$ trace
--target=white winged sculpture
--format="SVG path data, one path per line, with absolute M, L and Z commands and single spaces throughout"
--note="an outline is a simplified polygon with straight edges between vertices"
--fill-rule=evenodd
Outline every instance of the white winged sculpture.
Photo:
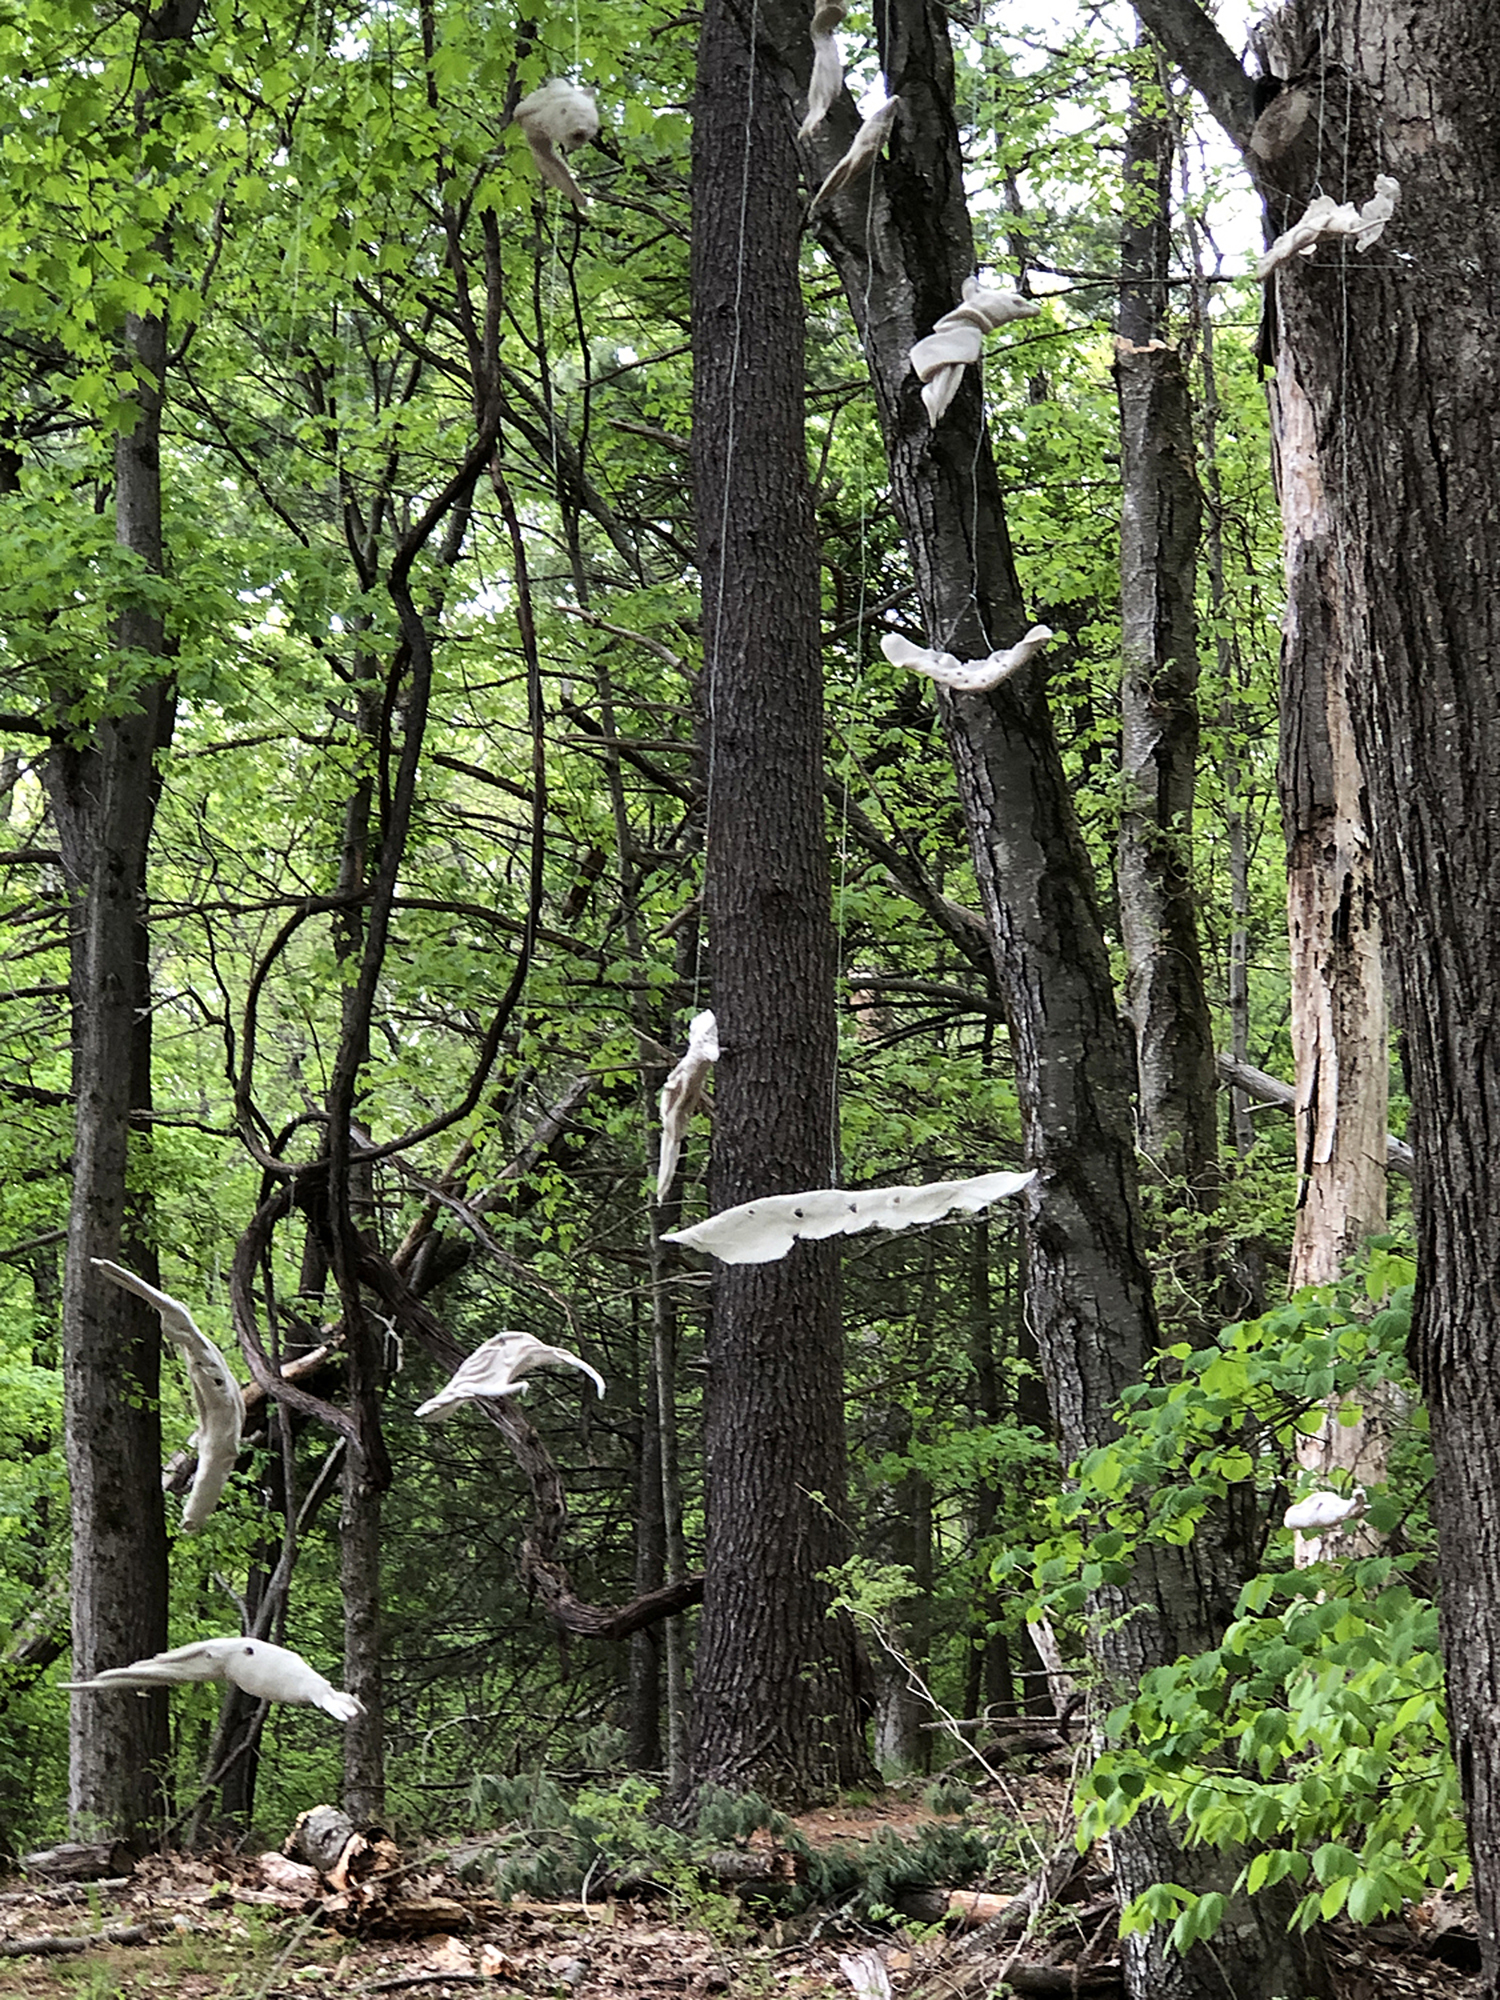
M 457 1405 L 465 1401 L 525 1393 L 529 1385 L 520 1378 L 541 1365 L 572 1366 L 591 1377 L 602 1399 L 607 1389 L 602 1377 L 586 1362 L 569 1351 L 540 1342 L 525 1332 L 506 1330 L 485 1342 L 463 1361 L 445 1386 L 415 1411 L 419 1419 L 445 1419 Z
M 957 692 L 983 692 L 994 688 L 1029 662 L 1054 636 L 1051 628 L 1039 624 L 1031 628 L 1013 647 L 993 653 L 983 661 L 963 662 L 945 651 L 920 648 L 896 634 L 883 634 L 880 643 L 885 657 L 896 665 L 918 672 Z
M 690 1024 L 687 1050 L 668 1076 L 660 1095 L 661 1132 L 657 1187 L 657 1200 L 666 1200 L 689 1120 L 701 1101 L 710 1068 L 720 1058 L 715 1013 L 706 1009 L 695 1016 Z
M 337 1689 L 294 1651 L 265 1641 L 246 1637 L 219 1637 L 189 1644 L 124 1667 L 104 1670 L 89 1680 L 58 1684 L 69 1691 L 146 1691 L 159 1687 L 213 1681 L 232 1684 L 255 1698 L 316 1707 L 345 1723 L 363 1712 L 362 1704 L 352 1695 Z
M 245 1414 L 243 1395 L 224 1355 L 195 1324 L 187 1308 L 179 1301 L 112 1261 L 96 1258 L 91 1261 L 113 1283 L 150 1303 L 160 1315 L 163 1334 L 182 1354 L 195 1411 L 197 1468 L 180 1523 L 185 1533 L 197 1533 L 214 1509 L 236 1461 Z
M 1339 1526 L 1363 1512 L 1366 1504 L 1363 1492 L 1356 1488 L 1351 1495 L 1346 1496 L 1327 1490 L 1316 1490 L 1287 1508 L 1282 1520 L 1285 1526 L 1300 1531 L 1320 1531 Z
M 515 107 L 515 121 L 520 125 L 542 179 L 568 197 L 580 212 L 588 210 L 588 200 L 559 154 L 588 142 L 598 134 L 600 120 L 592 94 L 562 79 L 551 79 L 523 97 Z
M 1356 251 L 1363 251 L 1378 239 L 1394 212 L 1400 196 L 1400 183 L 1390 176 L 1376 175 L 1373 196 L 1358 209 L 1352 202 L 1337 203 L 1331 195 L 1320 195 L 1311 202 L 1300 219 L 1277 238 L 1258 261 L 1255 276 L 1263 281 L 1292 256 L 1310 257 L 1322 241 L 1352 238 Z
M 814 54 L 808 92 L 808 112 L 799 130 L 799 138 L 808 137 L 822 123 L 842 87 L 844 67 L 834 34 L 845 18 L 846 8 L 843 0 L 817 0 L 811 20 L 811 37 Z
M 937 1221 L 953 1211 L 972 1213 L 994 1201 L 1022 1192 L 1037 1178 L 1034 1172 L 1001 1172 L 922 1185 L 875 1188 L 864 1190 L 824 1189 L 763 1198 L 728 1209 L 682 1230 L 664 1233 L 662 1240 L 676 1242 L 711 1253 L 722 1261 L 736 1264 L 770 1262 L 785 1256 L 797 1240 L 815 1240 L 877 1228 L 896 1230 Z
M 932 333 L 917 342 L 910 352 L 910 363 L 924 385 L 921 396 L 934 429 L 958 392 L 965 367 L 980 361 L 985 333 L 1013 320 L 1038 316 L 1040 305 L 1018 293 L 987 288 L 971 277 L 963 282 L 961 303 L 937 320 Z
M 809 208 L 810 214 L 827 198 L 871 169 L 890 134 L 902 105 L 900 97 L 890 97 L 865 117 L 847 151 L 830 171 L 812 198 Z

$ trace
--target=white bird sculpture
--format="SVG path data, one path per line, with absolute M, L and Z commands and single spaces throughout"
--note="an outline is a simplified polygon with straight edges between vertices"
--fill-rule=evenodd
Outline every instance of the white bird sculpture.
M 1316 1490 L 1287 1508 L 1283 1517 L 1285 1527 L 1304 1532 L 1316 1532 L 1340 1525 L 1363 1511 L 1366 1503 L 1364 1493 L 1356 1488 L 1351 1495 L 1345 1496 L 1329 1490 Z
M 520 100 L 515 109 L 515 121 L 520 125 L 542 179 L 565 194 L 581 212 L 588 209 L 588 201 L 559 154 L 593 140 L 600 127 L 596 104 L 590 93 L 561 79 L 551 79 Z
M 844 0 L 818 0 L 813 13 L 810 30 L 813 49 L 813 65 L 809 83 L 807 116 L 799 130 L 798 138 L 806 138 L 818 128 L 837 97 L 843 81 L 843 64 L 834 35 L 844 19 L 846 11 Z
M 771 1262 L 785 1256 L 797 1240 L 815 1240 L 877 1228 L 896 1230 L 937 1221 L 954 1210 L 971 1213 L 995 1201 L 1021 1192 L 1037 1178 L 1034 1172 L 1002 1172 L 916 1186 L 897 1186 L 863 1190 L 825 1189 L 768 1197 L 733 1207 L 682 1230 L 664 1233 L 662 1239 L 709 1252 L 728 1264 Z
M 526 1393 L 529 1385 L 519 1378 L 538 1367 L 551 1364 L 574 1367 L 591 1377 L 602 1399 L 607 1389 L 602 1377 L 588 1363 L 569 1351 L 543 1343 L 523 1332 L 506 1330 L 482 1344 L 461 1363 L 446 1385 L 414 1412 L 419 1419 L 445 1419 L 456 1405 L 464 1401 Z
M 931 334 L 918 341 L 910 352 L 910 363 L 924 385 L 922 395 L 931 427 L 935 428 L 958 392 L 965 367 L 980 361 L 985 333 L 1014 320 L 1039 316 L 1041 305 L 1015 292 L 985 288 L 973 277 L 963 282 L 961 303 L 937 321 Z
M 220 1349 L 198 1328 L 187 1308 L 179 1301 L 112 1261 L 96 1258 L 91 1261 L 113 1283 L 150 1303 L 160 1315 L 163 1334 L 182 1354 L 195 1411 L 197 1467 L 180 1524 L 185 1533 L 197 1533 L 212 1512 L 236 1461 L 245 1414 L 243 1394 Z
M 831 170 L 815 193 L 809 206 L 809 214 L 827 198 L 869 170 L 885 144 L 902 105 L 900 97 L 890 97 L 865 118 L 849 148 Z
M 720 1055 L 714 1012 L 706 1010 L 695 1015 L 690 1023 L 687 1050 L 668 1076 L 660 1095 L 661 1132 L 657 1187 L 657 1200 L 664 1200 L 669 1190 L 688 1124 L 703 1095 L 709 1071 Z
M 962 662 L 946 651 L 918 648 L 897 634 L 883 634 L 880 644 L 885 657 L 894 664 L 927 675 L 939 684 L 959 692 L 983 692 L 994 688 L 1030 661 L 1054 636 L 1051 628 L 1039 624 L 1029 629 L 1022 639 L 1007 650 L 996 652 L 980 662 Z
M 58 1684 L 69 1691 L 145 1691 L 158 1687 L 212 1681 L 230 1683 L 256 1698 L 319 1708 L 344 1723 L 364 1712 L 357 1697 L 337 1689 L 294 1651 L 262 1640 L 245 1637 L 221 1637 L 189 1644 L 121 1668 L 107 1669 L 88 1681 Z
M 1377 240 L 1394 213 L 1400 194 L 1400 183 L 1391 176 L 1376 175 L 1373 196 L 1359 209 L 1349 202 L 1337 203 L 1328 195 L 1320 195 L 1311 202 L 1297 223 L 1277 237 L 1260 259 L 1254 272 L 1258 280 L 1265 280 L 1281 264 L 1297 254 L 1309 258 L 1321 241 L 1353 237 L 1355 250 L 1363 251 Z

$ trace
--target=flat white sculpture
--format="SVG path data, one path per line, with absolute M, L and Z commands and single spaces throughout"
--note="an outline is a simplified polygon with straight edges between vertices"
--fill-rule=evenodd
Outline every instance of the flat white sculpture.
M 320 1708 L 336 1719 L 347 1722 L 364 1711 L 357 1698 L 336 1688 L 292 1650 L 249 1637 L 222 1637 L 189 1644 L 121 1668 L 109 1669 L 84 1682 L 58 1684 L 69 1691 L 146 1691 L 157 1687 L 212 1681 L 230 1683 L 256 1698 Z
M 508 1329 L 486 1341 L 463 1361 L 445 1386 L 414 1412 L 419 1419 L 445 1419 L 461 1401 L 526 1393 L 529 1385 L 520 1378 L 541 1365 L 560 1365 L 575 1368 L 591 1377 L 602 1399 L 606 1386 L 601 1376 L 585 1361 L 569 1351 L 543 1343 L 523 1332 Z
M 1321 241 L 1353 237 L 1355 250 L 1364 251 L 1380 237 L 1387 221 L 1392 217 L 1400 195 L 1400 183 L 1390 176 L 1376 175 L 1374 195 L 1359 209 L 1349 202 L 1338 204 L 1327 194 L 1314 198 L 1298 222 L 1277 237 L 1256 265 L 1256 279 L 1265 280 L 1282 263 L 1297 255 L 1310 257 Z
M 807 138 L 822 123 L 842 87 L 843 75 L 842 59 L 834 36 L 846 13 L 845 0 L 819 0 L 812 17 L 811 28 L 813 63 L 808 92 L 808 112 L 799 130 L 798 138 Z
M 867 116 L 847 151 L 831 170 L 812 198 L 808 213 L 816 209 L 822 201 L 870 170 L 883 147 L 901 108 L 902 100 L 892 96 Z
M 665 1200 L 673 1178 L 688 1123 L 703 1097 L 709 1070 L 720 1056 L 714 1012 L 706 1010 L 696 1015 L 690 1023 L 687 1050 L 666 1079 L 659 1101 L 662 1126 L 660 1143 L 657 1188 L 657 1200 Z
M 197 1533 L 214 1509 L 237 1459 L 245 1412 L 242 1392 L 220 1349 L 197 1327 L 185 1305 L 112 1261 L 94 1258 L 92 1263 L 115 1284 L 152 1304 L 160 1316 L 163 1334 L 181 1352 L 195 1411 L 197 1466 L 180 1525 L 185 1533 Z
M 559 154 L 593 140 L 600 127 L 595 101 L 588 92 L 561 79 L 551 79 L 519 101 L 514 115 L 524 134 L 542 179 L 565 194 L 580 211 L 587 211 L 588 201 Z
M 896 1230 L 937 1221 L 954 1210 L 971 1213 L 993 1202 L 1021 1192 L 1036 1179 L 1035 1172 L 1002 1172 L 916 1186 L 899 1186 L 862 1190 L 826 1189 L 768 1197 L 736 1206 L 681 1230 L 665 1233 L 662 1239 L 709 1252 L 724 1262 L 735 1264 L 771 1262 L 785 1256 L 797 1240 L 815 1240 L 877 1228 Z
M 946 651 L 919 648 L 897 634 L 884 634 L 881 639 L 881 648 L 888 661 L 928 676 L 940 684 L 961 693 L 989 691 L 1029 662 L 1054 635 L 1051 628 L 1040 625 L 1032 627 L 1015 646 L 977 662 L 962 662 Z
M 964 280 L 961 303 L 937 321 L 932 333 L 916 343 L 910 353 L 911 365 L 925 386 L 921 395 L 934 429 L 958 392 L 964 368 L 980 361 L 985 333 L 1014 320 L 1039 316 L 1041 305 L 1015 292 L 995 290 L 981 286 L 976 278 Z

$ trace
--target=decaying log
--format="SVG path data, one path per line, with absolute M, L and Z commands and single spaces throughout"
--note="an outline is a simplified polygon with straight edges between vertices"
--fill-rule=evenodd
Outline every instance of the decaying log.
M 306 1810 L 298 1817 L 283 1847 L 283 1854 L 303 1863 L 322 1874 L 330 1874 L 338 1863 L 356 1832 L 353 1822 L 340 1809 L 322 1805 Z
M 972 1930 L 1006 1920 L 1014 1905 L 1023 1901 L 1025 1897 L 1009 1897 L 985 1892 L 932 1887 L 905 1891 L 894 1898 L 894 1906 L 903 1915 L 926 1924 L 946 1922 L 961 1930 Z M 1023 1922 L 1031 1907 L 1027 1901 L 1019 1919 Z
M 64 1955 L 78 1953 L 102 1944 L 131 1945 L 148 1943 L 153 1933 L 148 1925 L 111 1925 L 95 1933 L 76 1936 L 41 1935 L 0 1942 L 0 1957 L 17 1957 L 29 1955 Z
M 25 1872 L 56 1881 L 94 1881 L 101 1878 L 128 1875 L 134 1867 L 136 1857 L 124 1843 L 86 1843 L 70 1842 L 22 1857 L 21 1866 Z

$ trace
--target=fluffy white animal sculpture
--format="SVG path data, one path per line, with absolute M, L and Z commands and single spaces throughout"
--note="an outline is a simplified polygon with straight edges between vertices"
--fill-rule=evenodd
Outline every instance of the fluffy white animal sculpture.
M 816 209 L 822 201 L 871 169 L 888 137 L 903 103 L 899 97 L 891 97 L 866 117 L 849 148 L 829 173 L 812 198 L 808 213 Z
M 837 97 L 843 81 L 843 64 L 834 34 L 845 18 L 846 7 L 842 0 L 821 0 L 815 7 L 811 23 L 813 63 L 808 92 L 808 113 L 797 135 L 804 139 L 818 128 Z
M 895 1230 L 937 1221 L 954 1210 L 969 1213 L 1024 1190 L 1037 1178 L 1034 1172 L 1002 1172 L 916 1186 L 899 1186 L 862 1190 L 826 1189 L 769 1197 L 736 1206 L 684 1229 L 664 1234 L 663 1239 L 706 1251 L 728 1264 L 761 1263 L 783 1258 L 797 1240 L 815 1240 L 877 1228 Z
M 1357 1489 L 1350 1495 L 1344 1496 L 1328 1490 L 1315 1491 L 1287 1508 L 1283 1520 L 1285 1526 L 1303 1532 L 1316 1532 L 1340 1525 L 1365 1510 L 1365 1496 Z
M 445 1386 L 414 1413 L 421 1419 L 443 1419 L 462 1401 L 525 1393 L 529 1385 L 519 1378 L 540 1366 L 552 1364 L 576 1368 L 591 1377 L 601 1398 L 606 1394 L 603 1378 L 587 1363 L 569 1351 L 542 1343 L 524 1332 L 506 1330 L 485 1342 L 463 1361 Z
M 88 1681 L 58 1684 L 71 1691 L 143 1691 L 162 1686 L 212 1681 L 230 1683 L 256 1698 L 320 1708 L 339 1721 L 347 1722 L 364 1711 L 357 1698 L 336 1688 L 292 1650 L 249 1637 L 222 1637 L 189 1644 L 121 1668 L 105 1670 Z
M 921 395 L 934 429 L 958 392 L 964 367 L 980 361 L 985 333 L 1013 320 L 1038 316 L 1041 305 L 1015 292 L 985 288 L 974 277 L 964 280 L 961 303 L 937 321 L 932 333 L 916 343 L 910 354 L 911 365 L 925 386 Z
M 164 1336 L 181 1352 L 196 1416 L 197 1467 L 181 1522 L 184 1533 L 197 1533 L 214 1509 L 236 1461 L 245 1414 L 243 1394 L 221 1351 L 198 1328 L 185 1305 L 112 1261 L 96 1258 L 91 1261 L 113 1283 L 150 1303 L 160 1316 Z
M 660 1095 L 661 1132 L 657 1188 L 657 1200 L 664 1200 L 671 1185 L 688 1122 L 701 1101 L 710 1067 L 720 1058 L 714 1012 L 705 1009 L 690 1021 L 687 1051 L 669 1074 Z
M 588 201 L 559 155 L 595 138 L 600 125 L 595 100 L 588 92 L 561 79 L 551 79 L 519 101 L 514 115 L 524 134 L 542 179 L 565 194 L 581 212 L 587 210 Z
M 1390 176 L 1376 175 L 1374 195 L 1359 209 L 1349 202 L 1337 204 L 1330 195 L 1319 196 L 1312 201 L 1299 221 L 1276 238 L 1257 264 L 1255 276 L 1263 281 L 1281 264 L 1296 255 L 1311 256 L 1320 241 L 1353 237 L 1355 250 L 1363 251 L 1377 240 L 1393 214 L 1400 195 L 1400 183 Z
M 1032 627 L 1016 645 L 978 662 L 962 662 L 945 651 L 918 648 L 897 634 L 882 635 L 880 648 L 891 663 L 927 675 L 940 684 L 960 692 L 981 692 L 990 690 L 1026 665 L 1054 635 L 1051 629 L 1040 625 Z

